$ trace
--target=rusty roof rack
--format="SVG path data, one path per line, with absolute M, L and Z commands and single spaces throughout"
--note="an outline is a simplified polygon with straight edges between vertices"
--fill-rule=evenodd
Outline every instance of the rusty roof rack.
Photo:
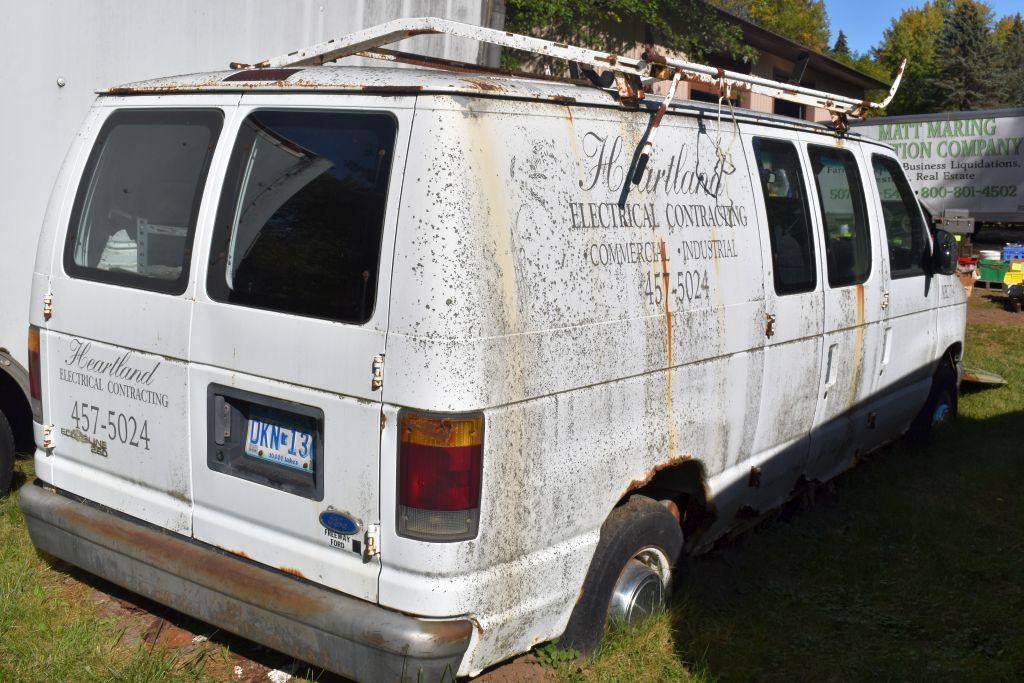
M 601 69 L 613 75 L 615 88 L 624 103 L 634 103 L 643 97 L 642 79 L 672 80 L 678 72 L 682 79 L 714 87 L 725 97 L 735 90 L 744 90 L 828 110 L 840 132 L 847 128 L 847 116 L 862 117 L 869 109 L 881 109 L 888 105 L 899 87 L 906 61 L 902 61 L 886 98 L 879 102 L 858 99 L 679 59 L 645 53 L 643 58 L 637 59 L 493 29 L 432 17 L 398 19 L 257 63 L 254 68 L 272 68 L 318 65 L 355 55 L 452 68 L 456 63 L 393 52 L 375 52 L 376 48 L 418 35 L 441 34 L 470 39 L 562 60 L 591 69 Z M 232 68 L 243 68 L 249 65 L 231 64 Z

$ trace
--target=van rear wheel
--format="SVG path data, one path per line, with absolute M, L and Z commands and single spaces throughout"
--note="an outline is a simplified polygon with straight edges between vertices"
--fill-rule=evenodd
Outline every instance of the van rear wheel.
M 683 536 L 680 524 L 666 507 L 646 496 L 634 495 L 612 512 L 602 527 L 600 540 L 579 597 L 560 642 L 562 646 L 588 653 L 600 644 L 607 624 L 614 621 L 632 623 L 649 616 L 665 603 L 672 583 L 674 568 L 682 550 Z
M 15 458 L 15 443 L 12 429 L 4 413 L 0 411 L 0 495 L 5 495 L 9 493 L 12 481 Z

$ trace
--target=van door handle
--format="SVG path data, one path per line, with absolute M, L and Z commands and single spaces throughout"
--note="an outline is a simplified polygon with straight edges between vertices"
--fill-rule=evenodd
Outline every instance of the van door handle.
M 834 375 L 834 370 L 835 354 L 839 344 L 832 344 L 829 348 L 827 357 L 826 376 L 825 381 L 826 395 L 827 397 L 827 389 L 833 385 L 835 380 Z

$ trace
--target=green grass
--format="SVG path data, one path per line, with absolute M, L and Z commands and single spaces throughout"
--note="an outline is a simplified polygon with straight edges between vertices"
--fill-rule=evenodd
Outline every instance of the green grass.
M 970 325 L 966 362 L 1004 375 L 1007 387 L 963 393 L 957 427 L 927 449 L 898 443 L 837 479 L 812 505 L 783 520 L 777 517 L 744 536 L 732 546 L 692 560 L 686 584 L 667 614 L 631 633 L 613 633 L 608 646 L 579 669 L 558 669 L 565 679 L 612 680 L 922 680 L 1020 680 L 1024 675 L 1024 394 L 1024 326 Z
M 0 499 L 0 681 L 97 681 L 215 681 L 206 671 L 211 652 L 204 650 L 184 658 L 177 658 L 162 648 L 149 649 L 138 642 L 122 642 L 123 625 L 116 619 L 102 616 L 89 598 L 92 589 L 55 569 L 37 554 L 28 537 L 15 495 Z M 18 461 L 18 470 L 31 480 L 31 461 Z
M 854 680 L 1003 680 L 1024 678 L 1024 452 L 1024 326 L 970 326 L 967 363 L 1002 374 L 1010 383 L 1005 387 L 962 395 L 958 427 L 927 450 L 900 445 L 885 450 L 840 478 L 807 509 L 765 523 L 729 547 L 692 560 L 683 590 L 666 612 L 636 627 L 612 631 L 599 654 L 583 663 L 562 658 L 550 647 L 542 657 L 559 678 L 575 681 Z M 102 616 L 89 598 L 92 589 L 49 565 L 32 549 L 14 495 L 0 500 L 0 681 L 198 681 L 227 679 L 231 666 L 225 646 L 213 643 L 188 657 L 139 645 L 137 638 L 121 638 L 124 624 Z M 30 461 L 19 461 L 19 468 L 30 479 Z

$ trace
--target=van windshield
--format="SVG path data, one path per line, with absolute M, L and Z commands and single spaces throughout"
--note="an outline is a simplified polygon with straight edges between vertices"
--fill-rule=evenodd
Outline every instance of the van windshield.
M 250 115 L 241 126 L 229 165 L 219 206 L 208 280 L 208 291 L 214 300 L 282 312 L 360 324 L 370 318 L 374 306 L 387 190 L 396 128 L 393 116 L 377 113 L 301 111 L 259 111 Z
M 191 248 L 203 186 L 223 118 L 220 110 L 119 110 L 110 115 L 103 125 L 86 166 L 72 212 L 65 252 L 65 269 L 73 276 L 171 293 L 183 292 L 187 283 Z

